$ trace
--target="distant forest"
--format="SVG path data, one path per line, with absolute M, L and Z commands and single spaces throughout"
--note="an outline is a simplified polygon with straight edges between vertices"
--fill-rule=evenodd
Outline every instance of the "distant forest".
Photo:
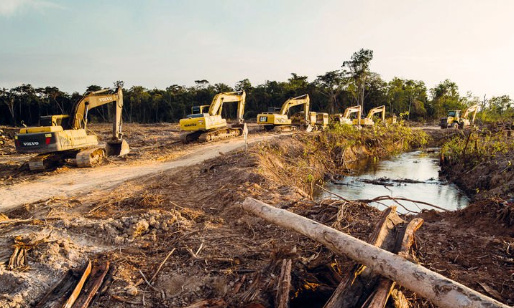
M 124 90 L 124 104 L 123 117 L 125 122 L 149 123 L 164 122 L 176 122 L 191 112 L 191 106 L 209 104 L 216 93 L 220 92 L 246 90 L 246 98 L 245 119 L 255 118 L 257 114 L 273 106 L 279 107 L 289 98 L 305 94 L 310 94 L 311 110 L 333 113 L 342 113 L 346 107 L 362 104 L 365 112 L 376 106 L 385 105 L 388 114 L 403 115 L 411 120 L 422 121 L 437 119 L 444 116 L 449 109 L 463 109 L 472 104 L 479 104 L 483 113 L 489 118 L 501 117 L 506 114 L 512 115 L 514 107 L 509 95 L 487 98 L 478 98 L 469 93 L 465 96 L 460 96 L 457 84 L 449 80 L 443 81 L 433 88 L 428 89 L 423 81 L 395 78 L 390 81 L 383 80 L 378 73 L 370 71 L 369 65 L 373 57 L 373 50 L 362 49 L 354 53 L 350 60 L 344 61 L 339 69 L 319 75 L 314 81 L 309 82 L 307 77 L 292 73 L 288 81 L 267 81 L 263 84 L 254 85 L 247 79 L 240 80 L 234 87 L 221 83 L 212 84 L 206 80 L 196 80 L 194 86 L 188 87 L 174 84 L 164 89 L 147 89 L 141 86 L 135 86 Z M 77 92 L 70 94 L 61 91 L 56 87 L 35 88 L 28 83 L 10 89 L 2 88 L 0 92 L 0 125 L 20 126 L 22 123 L 30 126 L 38 124 L 40 116 L 55 114 L 69 114 L 73 105 L 84 95 Z M 110 120 L 110 109 L 107 105 L 92 110 L 90 120 L 100 122 Z M 232 104 L 223 107 L 226 117 L 234 117 L 236 105 Z M 100 90 L 100 86 L 90 85 L 85 92 Z

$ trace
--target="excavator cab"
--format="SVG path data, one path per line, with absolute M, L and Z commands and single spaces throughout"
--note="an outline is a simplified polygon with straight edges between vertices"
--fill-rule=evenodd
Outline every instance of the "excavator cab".
M 69 115 L 49 115 L 47 116 L 41 116 L 40 119 L 40 126 L 60 126 L 64 128 L 62 129 L 68 129 L 70 128 L 69 121 Z
M 196 115 L 200 114 L 200 115 L 207 112 L 210 106 L 211 105 L 202 105 L 198 106 L 192 106 L 191 109 L 191 115 Z

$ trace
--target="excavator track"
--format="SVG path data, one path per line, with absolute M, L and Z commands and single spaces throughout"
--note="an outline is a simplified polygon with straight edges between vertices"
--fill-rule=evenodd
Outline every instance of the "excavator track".
M 91 167 L 100 163 L 101 163 L 106 156 L 106 153 L 104 148 L 91 148 L 80 151 L 76 156 L 76 162 L 78 167 Z
M 287 132 L 296 131 L 297 129 L 297 127 L 296 126 L 288 125 L 276 125 L 278 126 L 274 126 L 273 129 L 274 132 Z
M 243 133 L 243 129 L 238 127 L 224 128 L 211 131 L 197 131 L 181 135 L 181 141 L 184 143 L 188 143 L 196 141 L 203 142 L 211 142 L 219 140 L 224 139 L 241 136 Z
M 234 137 L 241 136 L 243 132 L 242 128 L 223 128 L 225 129 L 220 129 L 212 131 L 202 133 L 199 137 L 198 140 L 201 142 L 211 142 L 223 139 L 226 139 Z
M 48 153 L 46 154 L 40 154 L 31 158 L 28 162 L 29 166 L 30 171 L 42 171 L 50 168 L 63 161 L 63 157 L 62 153 Z

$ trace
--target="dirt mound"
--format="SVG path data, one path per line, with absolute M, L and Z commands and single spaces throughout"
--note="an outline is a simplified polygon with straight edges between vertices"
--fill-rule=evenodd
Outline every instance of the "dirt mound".
M 502 216 L 502 212 L 506 207 L 512 211 L 512 206 L 505 207 L 495 200 L 484 200 L 471 204 L 463 210 L 442 213 L 433 211 L 426 212 L 419 215 L 425 220 L 425 224 L 417 233 L 417 250 L 419 259 L 424 266 L 449 278 L 460 282 L 478 291 L 510 305 L 514 303 L 514 286 L 513 282 L 514 264 L 514 226 Z

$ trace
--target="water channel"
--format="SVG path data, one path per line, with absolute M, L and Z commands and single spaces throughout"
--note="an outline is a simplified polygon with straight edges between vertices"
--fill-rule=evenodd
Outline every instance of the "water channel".
M 401 197 L 413 200 L 426 202 L 450 210 L 460 209 L 468 205 L 469 199 L 458 187 L 439 178 L 439 169 L 437 153 L 429 153 L 421 151 L 413 151 L 396 156 L 386 160 L 376 161 L 371 160 L 352 168 L 352 174 L 343 176 L 339 179 L 324 185 L 326 189 L 349 200 L 370 199 L 381 196 Z M 434 209 L 427 205 L 405 201 L 400 201 L 403 206 L 411 211 L 418 212 L 424 209 Z M 382 209 L 395 203 L 391 200 L 370 204 Z M 324 192 L 321 198 L 338 198 L 328 192 Z M 398 205 L 398 212 L 407 213 L 408 211 Z

